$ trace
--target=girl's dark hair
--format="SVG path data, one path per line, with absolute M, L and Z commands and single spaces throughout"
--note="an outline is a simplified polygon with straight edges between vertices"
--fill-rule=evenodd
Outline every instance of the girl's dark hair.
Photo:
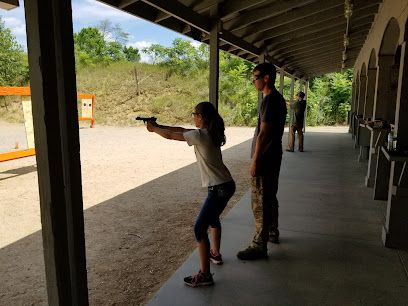
M 215 108 L 214 105 L 209 102 L 202 102 L 197 104 L 195 108 L 196 113 L 201 114 L 207 129 L 213 142 L 215 146 L 219 147 L 223 146 L 226 142 L 224 121 Z

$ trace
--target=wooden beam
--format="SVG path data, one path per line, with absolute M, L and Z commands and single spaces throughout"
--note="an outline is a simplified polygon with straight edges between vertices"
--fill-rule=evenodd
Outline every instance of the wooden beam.
M 119 9 L 123 9 L 139 1 L 140 0 L 119 0 L 121 1 L 117 1 L 117 6 Z
M 264 42 L 268 46 L 268 50 L 272 49 L 274 46 L 279 45 L 285 42 L 290 41 L 294 41 L 314 37 L 319 37 L 333 31 L 338 31 L 340 26 L 344 30 L 340 32 L 344 33 L 346 23 L 345 18 L 337 18 L 328 24 L 326 22 L 318 26 L 318 25 L 311 27 L 306 30 L 293 33 L 286 35 L 275 37 Z M 374 20 L 374 15 L 359 19 L 353 23 L 352 27 L 358 27 L 361 25 L 366 25 Z M 338 37 L 342 40 L 342 34 Z M 270 35 L 275 35 L 274 33 Z
M 141 0 L 141 1 L 169 14 L 178 19 L 200 30 L 205 33 L 209 33 L 211 25 L 211 19 L 204 17 L 178 2 L 170 2 L 166 0 Z M 255 55 L 260 55 L 260 50 L 254 47 L 249 43 L 225 30 L 220 30 L 219 39 L 224 41 L 230 44 L 238 47 L 251 53 Z M 170 22 L 165 20 L 162 22 Z M 140 10 L 136 13 L 139 14 Z M 152 17 L 155 18 L 156 16 Z
M 0 3 L 0 9 L 10 10 L 15 8 L 18 7 L 19 7 L 19 1 L 17 0 L 1 0 Z
M 172 16 L 180 20 L 205 32 L 209 33 L 210 29 L 210 23 L 208 19 L 195 12 L 191 9 L 185 6 L 178 1 L 156 0 L 142 0 L 143 2 Z
M 310 58 L 299 60 L 293 61 L 290 66 L 294 68 L 292 69 L 298 69 L 296 68 L 303 69 L 308 68 L 308 69 L 321 66 L 322 65 L 331 65 L 333 62 L 336 67 L 337 63 L 340 67 L 341 65 L 342 59 L 342 55 L 336 52 L 332 53 L 328 53 L 319 57 L 320 58 Z M 358 53 L 358 52 L 352 54 L 350 53 L 346 62 L 349 62 L 353 60 L 357 57 Z
M 327 19 L 326 15 L 340 15 L 344 18 L 344 3 L 337 0 L 326 0 L 323 6 L 320 0 L 304 7 L 293 9 L 292 11 L 264 20 L 237 32 L 233 32 L 237 35 L 245 37 L 246 40 L 255 42 L 260 40 L 262 32 L 286 25 L 291 24 L 300 24 L 306 21 L 314 15 L 318 15 L 317 19 L 322 18 Z
M 306 52 L 320 47 L 329 45 L 330 44 L 334 44 L 339 42 L 343 43 L 343 41 L 339 35 L 334 35 L 326 38 L 322 38 L 318 37 L 314 40 L 309 43 L 301 43 L 290 46 L 283 45 L 282 49 L 276 49 L 272 54 L 286 55 L 287 54 L 297 52 Z M 355 42 L 358 41 L 360 42 L 365 39 L 365 34 L 364 36 L 359 33 L 359 35 L 350 35 L 350 43 L 351 41 Z
M 274 17 L 291 10 L 292 8 L 300 7 L 313 2 L 317 0 L 292 0 L 282 1 L 276 2 L 276 0 L 270 0 L 264 2 L 262 7 L 257 8 L 249 11 L 245 13 L 241 14 L 237 17 L 223 23 L 223 27 L 228 30 L 232 32 L 240 30 L 246 27 L 251 24 L 273 17 Z
M 295 59 L 298 58 L 316 56 L 314 55 L 326 52 L 336 51 L 340 53 L 344 50 L 343 42 L 340 42 L 336 41 L 336 42 L 329 44 L 322 45 L 311 47 L 310 49 L 299 52 L 294 52 L 280 53 L 278 57 L 277 58 L 279 59 L 284 58 L 287 60 Z M 362 39 L 358 41 L 354 40 L 352 44 L 350 44 L 348 48 L 351 49 L 360 47 L 364 42 Z
M 268 38 L 272 39 L 279 36 L 286 35 L 291 33 L 301 31 L 301 30 L 306 31 L 310 28 L 317 25 L 324 25 L 324 23 L 330 23 L 338 21 L 345 21 L 343 10 L 339 10 L 338 7 L 334 9 L 333 8 L 332 12 L 326 11 L 327 14 L 319 15 L 321 14 L 316 14 L 306 19 L 299 20 L 299 22 L 274 28 L 275 35 Z M 354 22 L 368 16 L 373 17 L 377 10 L 377 6 L 371 6 L 358 14 L 358 17 L 355 17 Z M 345 30 L 343 28 L 343 33 Z
M 220 25 L 219 22 L 215 22 L 212 27 L 210 34 L 210 41 L 209 46 L 210 50 L 210 54 L 209 88 L 209 100 L 215 107 L 218 110 L 219 83 L 219 29 Z M 218 16 L 218 7 L 216 7 L 211 12 L 212 16 Z
M 291 67 L 293 69 L 305 70 L 306 69 L 311 70 L 315 70 L 321 67 L 341 67 L 342 60 L 341 57 L 336 54 L 332 54 L 327 56 L 326 56 L 319 59 L 315 59 L 315 61 L 311 62 L 297 62 L 292 64 Z M 345 61 L 346 65 L 348 65 L 353 64 L 357 55 L 352 55 L 354 56 L 349 55 L 351 56 Z
M 274 50 L 269 52 L 271 56 L 279 54 L 283 50 L 299 47 L 303 48 L 307 48 L 311 45 L 318 43 L 329 43 L 334 40 L 343 41 L 344 29 L 340 29 L 337 31 L 327 31 L 319 32 L 318 34 L 314 33 L 309 35 L 305 35 L 305 36 L 298 39 L 287 42 L 273 44 L 268 47 L 268 50 Z M 360 28 L 352 28 L 350 31 L 350 40 L 362 38 L 365 38 L 369 30 L 365 27 Z
M 279 70 L 280 81 L 279 84 L 279 91 L 282 96 L 284 93 L 284 81 L 285 71 L 283 67 L 282 66 Z
M 233 0 L 227 0 L 222 4 L 222 8 L 220 16 L 220 19 L 223 20 L 229 16 L 230 15 L 249 8 L 256 5 L 263 3 L 266 0 L 247 0 L 243 1 Z
M 71 103 L 76 100 L 76 84 L 71 0 L 31 0 L 25 2 L 25 17 L 27 30 L 29 71 L 31 88 L 33 123 L 34 127 L 40 202 L 45 270 L 49 305 L 88 305 L 87 279 L 81 173 L 78 116 L 77 107 Z

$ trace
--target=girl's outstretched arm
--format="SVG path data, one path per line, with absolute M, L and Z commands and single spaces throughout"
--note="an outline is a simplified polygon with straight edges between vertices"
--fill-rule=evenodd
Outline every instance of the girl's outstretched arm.
M 183 135 L 184 131 L 185 132 L 190 130 L 179 127 L 172 127 L 164 126 L 153 123 L 149 121 L 147 124 L 147 127 L 148 131 L 157 133 L 159 135 L 167 139 L 182 141 L 186 141 Z
M 190 129 L 186 129 L 182 127 L 167 126 L 158 124 L 156 124 L 156 126 L 162 129 L 164 129 L 174 132 L 182 133 L 192 130 Z M 153 124 L 154 126 L 154 123 Z

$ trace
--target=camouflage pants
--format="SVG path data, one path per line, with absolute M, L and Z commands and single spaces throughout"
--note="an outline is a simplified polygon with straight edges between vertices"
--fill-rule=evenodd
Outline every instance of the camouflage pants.
M 278 228 L 278 220 L 279 214 L 278 210 L 279 204 L 276 195 L 277 195 L 281 158 L 279 158 L 267 173 L 262 176 L 252 177 L 251 185 L 252 189 L 251 200 L 252 209 L 255 221 L 255 234 L 253 238 L 253 245 L 261 247 L 266 249 L 269 235 L 269 231 L 273 230 Z
M 295 132 L 299 133 L 298 134 L 298 139 L 299 151 L 303 151 L 303 144 L 304 140 L 303 131 L 303 126 L 291 125 L 289 130 L 289 134 L 288 149 L 292 151 L 294 150 L 295 144 Z

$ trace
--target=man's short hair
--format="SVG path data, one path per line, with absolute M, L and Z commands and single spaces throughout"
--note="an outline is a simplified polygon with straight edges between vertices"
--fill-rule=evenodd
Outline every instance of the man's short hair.
M 305 93 L 301 91 L 296 95 L 302 98 L 302 100 L 305 96 Z
M 269 77 L 269 81 L 268 86 L 269 88 L 273 88 L 275 84 L 276 76 L 276 69 L 274 65 L 270 63 L 260 63 L 262 64 L 258 64 L 253 70 L 254 71 L 259 71 L 262 77 L 268 75 Z

